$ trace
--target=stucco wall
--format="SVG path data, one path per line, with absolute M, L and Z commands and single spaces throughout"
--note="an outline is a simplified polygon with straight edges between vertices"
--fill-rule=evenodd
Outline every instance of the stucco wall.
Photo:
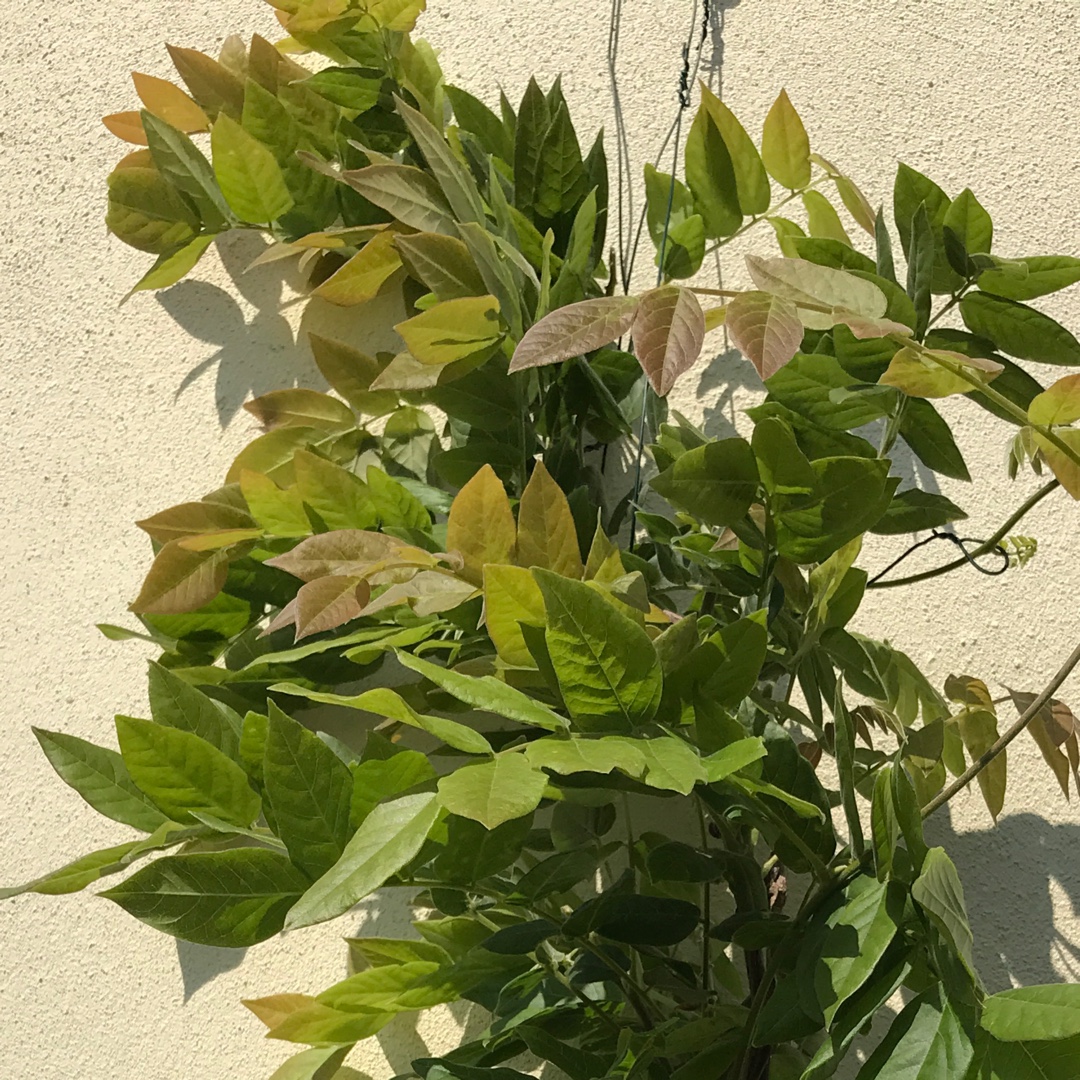
M 116 306 L 147 260 L 104 235 L 103 178 L 120 151 L 98 116 L 131 105 L 130 68 L 167 75 L 163 39 L 212 51 L 229 31 L 272 30 L 269 9 L 253 0 L 122 0 L 34 5 L 7 0 L 0 49 L 0 143 L 4 171 L 0 234 L 0 413 L 3 417 L 5 556 L 0 582 L 4 708 L 0 718 L 0 879 L 6 884 L 34 877 L 85 851 L 121 841 L 123 830 L 95 816 L 52 775 L 29 730 L 30 723 L 106 739 L 114 712 L 144 712 L 143 655 L 138 645 L 108 643 L 92 624 L 120 620 L 147 563 L 148 546 L 131 521 L 206 489 L 252 432 L 238 405 L 248 394 L 313 379 L 314 370 L 276 306 L 281 287 L 272 270 L 230 280 L 245 260 L 235 247 L 207 260 L 196 280 Z M 1017 255 L 1079 251 L 1080 135 L 1076 105 L 1080 17 L 1072 3 L 931 0 L 728 0 L 723 9 L 722 93 L 748 126 L 758 125 L 777 90 L 786 85 L 820 150 L 854 175 L 874 201 L 888 200 L 898 158 L 930 174 L 952 193 L 970 184 L 994 216 L 1000 252 Z M 336 938 L 359 924 L 357 916 L 260 946 L 243 958 L 172 942 L 90 895 L 79 898 L 29 897 L 0 905 L 0 1072 L 9 1080 L 262 1080 L 289 1048 L 260 1040 L 260 1025 L 237 1004 L 241 997 L 319 988 L 340 975 L 344 957 Z M 1076 977 L 1080 959 L 1080 814 L 1064 800 L 1026 739 L 1011 753 L 1007 812 L 996 831 L 977 797 L 963 798 L 931 831 L 953 852 L 967 886 L 981 966 L 993 986 Z M 901 592 L 877 592 L 863 607 L 858 626 L 906 646 L 936 680 L 961 668 L 995 682 L 1037 689 L 1080 638 L 1077 508 L 1060 496 L 1047 501 L 1022 527 L 1041 541 L 1035 563 L 1000 580 L 962 572 Z M 488 99 L 501 83 L 515 99 L 531 71 L 546 81 L 561 71 L 579 131 L 612 126 L 607 72 L 608 4 L 602 0 L 433 0 L 423 25 L 451 78 Z M 619 66 L 636 176 L 670 123 L 690 0 L 625 0 Z M 1005 427 L 973 407 L 948 407 L 977 482 L 944 488 L 970 512 L 970 534 L 985 535 L 1036 485 L 1003 476 Z M 746 369 L 727 356 L 705 367 L 678 394 L 680 407 L 718 427 L 754 395 Z M 382 1078 L 406 1067 L 423 1038 L 454 1031 L 455 1019 L 444 1016 L 413 1033 L 403 1024 L 356 1058 L 356 1066 Z M 1080 290 L 1045 307 L 1074 326 L 1080 325 Z M 899 541 L 871 546 L 866 565 L 881 566 Z M 398 913 L 387 910 L 380 930 L 393 932 Z M 1080 703 L 1080 678 L 1062 695 Z

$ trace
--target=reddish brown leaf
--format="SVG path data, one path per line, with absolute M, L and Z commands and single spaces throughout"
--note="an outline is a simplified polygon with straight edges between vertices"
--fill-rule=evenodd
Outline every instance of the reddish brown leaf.
M 727 306 L 726 323 L 733 342 L 736 346 L 751 362 L 764 381 L 789 362 L 800 348 L 804 330 L 794 302 L 763 292 L 751 291 L 734 298 Z
M 183 549 L 178 540 L 172 540 L 160 549 L 152 565 L 138 596 L 128 610 L 141 614 L 180 614 L 197 610 L 214 598 L 223 587 L 227 576 L 228 556 L 220 550 L 194 552 Z
M 562 307 L 546 316 L 528 330 L 516 348 L 510 366 L 511 371 L 561 362 L 609 344 L 624 335 L 634 322 L 639 302 L 636 297 L 602 297 Z
M 697 298 L 689 289 L 672 284 L 648 291 L 641 297 L 631 329 L 635 352 L 641 366 L 657 395 L 663 397 L 669 393 L 679 376 L 693 366 L 700 356 L 705 333 L 705 318 Z
M 327 576 L 308 582 L 301 587 L 295 599 L 296 640 L 321 632 L 331 630 L 358 617 L 370 598 L 371 589 L 367 582 L 357 577 Z

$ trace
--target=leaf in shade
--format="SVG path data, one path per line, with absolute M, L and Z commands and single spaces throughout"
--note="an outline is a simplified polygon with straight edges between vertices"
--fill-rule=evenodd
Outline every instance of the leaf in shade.
M 317 878 L 330 869 L 340 858 L 351 835 L 350 814 L 354 779 L 348 767 L 316 734 L 286 715 L 271 702 L 262 770 L 264 792 L 272 811 L 275 831 L 285 844 L 292 862 L 312 878 Z
M 366 580 L 354 577 L 332 575 L 305 583 L 295 597 L 295 636 L 297 641 L 314 634 L 334 629 L 360 616 L 371 596 L 371 586 Z
M 728 303 L 725 322 L 734 344 L 752 363 L 762 379 L 767 379 L 792 359 L 801 346 L 804 329 L 794 302 L 763 292 L 751 291 L 740 294 Z
M 757 491 L 759 480 L 755 458 L 749 443 L 742 439 L 732 438 L 709 443 L 688 451 L 679 457 L 671 467 L 652 480 L 651 485 L 655 491 L 678 507 L 713 525 L 733 525 L 738 523 L 747 512 Z
M 108 748 L 100 747 L 72 735 L 33 728 L 33 732 L 50 763 L 60 778 L 77 792 L 92 807 L 104 816 L 139 830 L 151 832 L 169 820 L 132 781 L 120 754 Z
M 636 297 L 598 297 L 560 308 L 546 316 L 529 329 L 516 348 L 510 366 L 510 372 L 559 362 L 593 351 L 620 338 L 628 332 L 635 320 L 639 302 Z
M 394 874 L 408 863 L 419 851 L 439 813 L 435 793 L 423 793 L 404 797 L 378 806 L 371 812 L 349 842 L 340 860 L 309 889 L 290 911 L 286 921 L 286 929 L 295 929 L 331 919 L 343 914 L 359 901 L 382 886 Z
M 429 175 L 416 167 L 396 164 L 376 164 L 357 170 L 342 172 L 341 179 L 374 204 L 392 215 L 401 223 L 422 232 L 432 232 L 456 237 L 457 231 L 452 212 L 435 180 Z
M 238 718 L 224 707 L 166 667 L 150 661 L 148 693 L 152 719 L 157 723 L 195 734 L 233 759 L 237 757 L 240 732 Z M 230 717 L 237 721 L 236 725 L 230 721 Z
M 212 600 L 224 587 L 228 571 L 228 555 L 220 550 L 193 552 L 181 547 L 181 540 L 173 540 L 164 545 L 157 554 L 138 595 L 129 607 L 130 611 L 140 614 L 180 614 L 196 610 Z
M 669 393 L 678 377 L 690 368 L 699 358 L 705 334 L 704 316 L 696 296 L 688 289 L 668 284 L 641 295 L 632 326 L 632 336 L 636 355 L 656 394 L 663 398 Z
M 306 890 L 307 879 L 282 855 L 264 848 L 241 848 L 224 851 L 167 856 L 154 861 L 121 884 L 101 894 L 153 928 L 185 940 L 214 947 L 245 948 L 265 940 L 281 931 L 287 912 Z
M 155 254 L 170 253 L 194 240 L 200 227 L 199 217 L 189 202 L 153 167 L 131 167 L 115 170 L 108 178 L 108 208 L 106 223 L 111 232 L 128 245 Z
M 895 1020 L 879 1046 L 859 1072 L 860 1080 L 931 1080 L 966 1077 L 974 1055 L 974 1049 L 961 1021 L 945 997 L 939 985 L 911 1000 Z
M 455 237 L 429 232 L 395 236 L 395 244 L 410 274 L 433 291 L 441 302 L 461 297 L 482 295 L 488 291 L 467 246 Z
M 481 764 L 464 766 L 439 780 L 438 797 L 442 806 L 452 813 L 478 822 L 492 830 L 503 823 L 529 814 L 538 806 L 547 785 L 546 774 L 534 767 L 520 754 L 508 753 Z
M 394 409 L 398 401 L 396 393 L 370 391 L 371 382 L 378 376 L 382 369 L 378 361 L 344 343 L 311 333 L 308 338 L 315 362 L 320 372 L 333 389 L 338 393 L 356 410 L 364 415 L 379 416 Z
M 465 561 L 460 575 L 474 585 L 481 586 L 483 581 L 483 566 L 488 563 L 511 563 L 516 545 L 517 528 L 506 492 L 502 482 L 490 465 L 483 465 L 461 489 L 455 498 L 448 515 L 446 539 L 448 550 L 459 552 Z
M 516 560 L 520 566 L 548 569 L 565 577 L 581 578 L 584 572 L 575 524 L 565 495 L 550 474 L 542 461 L 537 461 L 530 478 L 521 496 L 518 514 Z
M 806 187 L 811 179 L 810 144 L 804 125 L 784 89 L 771 107 L 764 123 L 761 147 L 761 156 L 765 167 L 771 176 L 784 187 L 794 190 Z
M 922 865 L 922 869 L 911 890 L 913 898 L 937 927 L 970 971 L 974 971 L 972 955 L 973 939 L 965 907 L 963 889 L 954 864 L 942 848 L 929 848 Z
M 730 156 L 739 206 L 743 213 L 749 215 L 763 214 L 768 211 L 771 199 L 771 192 L 767 173 L 757 149 L 741 124 L 728 107 L 702 82 L 700 86 L 702 104 L 719 133 Z
M 384 283 L 403 265 L 394 244 L 395 234 L 383 231 L 367 242 L 360 251 L 315 289 L 313 294 L 338 305 L 349 306 L 363 303 L 373 298 Z

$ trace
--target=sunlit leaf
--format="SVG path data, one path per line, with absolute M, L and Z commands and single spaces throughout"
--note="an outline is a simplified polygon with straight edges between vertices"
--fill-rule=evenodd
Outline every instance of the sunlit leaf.
M 484 565 L 488 563 L 511 563 L 516 545 L 517 529 L 506 492 L 500 479 L 489 465 L 484 465 L 460 491 L 452 504 L 447 523 L 447 548 L 459 552 L 465 561 L 461 576 L 475 585 L 482 586 Z
M 519 504 L 515 560 L 523 567 L 539 567 L 553 571 L 565 577 L 581 578 L 583 571 L 575 524 L 566 497 L 541 461 L 537 461 Z
M 442 302 L 395 326 L 413 357 L 422 363 L 442 366 L 491 348 L 499 342 L 503 334 L 499 319 L 499 305 L 495 297 L 488 295 L 477 297 L 463 297 Z
M 959 309 L 965 324 L 973 333 L 994 343 L 1001 351 L 1017 358 L 1041 363 L 1080 366 L 1080 344 L 1070 331 L 1050 317 L 1022 303 L 979 292 L 974 292 L 966 295 L 960 302 Z
M 971 358 L 959 353 L 943 350 L 927 350 L 916 347 L 904 347 L 894 354 L 887 369 L 878 380 L 881 385 L 893 386 L 914 397 L 937 398 L 972 392 L 975 387 L 971 381 L 935 362 L 935 357 L 941 357 L 951 365 L 960 367 L 978 381 L 987 382 L 1002 370 L 1002 366 L 993 361 Z
M 551 313 L 530 328 L 518 345 L 510 365 L 510 371 L 556 363 L 595 350 L 620 338 L 629 331 L 637 313 L 639 300 L 635 297 L 616 296 L 584 301 L 561 308 Z
M 760 156 L 753 142 L 732 112 L 705 84 L 700 84 L 702 104 L 723 140 L 731 159 L 739 205 L 744 214 L 763 214 L 769 209 L 771 194 L 768 177 Z
M 435 181 L 421 170 L 412 166 L 393 164 L 377 164 L 361 169 L 342 173 L 341 179 L 370 201 L 390 214 L 401 223 L 421 232 L 433 232 L 456 237 L 457 231 L 452 213 Z
M 362 303 L 373 298 L 382 286 L 402 265 L 394 244 L 395 235 L 389 232 L 381 232 L 366 243 L 361 250 L 314 290 L 314 294 L 335 304 L 350 306 Z
M 156 556 L 138 595 L 129 607 L 131 611 L 142 614 L 178 614 L 196 610 L 214 598 L 224 586 L 228 569 L 228 556 L 220 550 L 194 552 L 183 549 L 180 540 L 173 540 L 164 545 Z
M 181 89 L 167 80 L 133 71 L 132 78 L 137 94 L 147 110 L 177 129 L 188 133 L 209 130 L 209 121 L 205 112 Z
M 696 296 L 688 289 L 669 285 L 648 291 L 641 296 L 631 329 L 635 353 L 656 394 L 663 398 L 670 392 L 679 376 L 688 370 L 699 358 L 705 333 L 704 316 Z
M 439 780 L 438 798 L 441 805 L 452 813 L 479 822 L 490 830 L 505 822 L 529 814 L 539 803 L 547 784 L 545 774 L 531 765 L 522 755 L 510 753 L 501 755 L 485 763 L 463 767 Z
M 765 119 L 761 147 L 761 157 L 765 167 L 773 178 L 784 187 L 794 190 L 807 186 L 811 181 L 810 144 L 804 125 L 785 90 L 781 90 Z
M 804 330 L 795 304 L 789 300 L 764 292 L 749 291 L 741 294 L 728 302 L 725 322 L 734 344 L 752 362 L 761 379 L 767 379 L 792 359 L 801 346 Z

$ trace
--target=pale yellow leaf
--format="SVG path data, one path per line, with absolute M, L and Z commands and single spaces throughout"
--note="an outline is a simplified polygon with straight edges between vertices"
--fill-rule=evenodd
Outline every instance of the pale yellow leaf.
M 524 622 L 543 627 L 546 619 L 542 594 L 531 573 L 523 567 L 490 563 L 484 567 L 484 619 L 488 633 L 500 658 L 508 665 L 522 667 L 535 667 L 536 663 L 526 645 L 519 623 Z
M 490 466 L 485 464 L 458 493 L 452 504 L 447 521 L 447 545 L 450 550 L 459 552 L 463 559 L 462 578 L 477 586 L 482 586 L 484 565 L 491 563 L 512 563 L 516 544 L 516 526 L 508 498 L 502 482 Z
M 543 567 L 566 577 L 581 578 L 583 569 L 574 520 L 566 497 L 541 461 L 537 461 L 529 481 L 521 497 L 518 514 L 516 561 L 520 567 Z
M 314 290 L 315 295 L 341 306 L 356 305 L 372 299 L 383 285 L 402 265 L 400 258 L 393 244 L 394 235 L 383 231 L 367 242 L 361 250 Z
M 167 80 L 133 71 L 132 77 L 136 91 L 146 110 L 180 131 L 190 133 L 209 130 L 209 119 L 200 106 L 180 88 Z

